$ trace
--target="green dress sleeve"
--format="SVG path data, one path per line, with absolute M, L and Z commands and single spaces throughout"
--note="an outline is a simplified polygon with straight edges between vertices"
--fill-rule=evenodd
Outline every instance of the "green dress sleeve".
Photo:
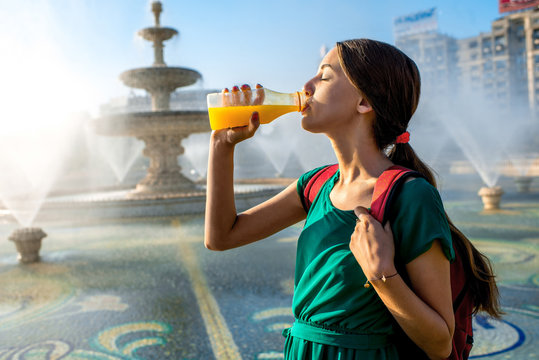
M 422 178 L 417 178 L 403 184 L 402 189 L 390 210 L 389 216 L 395 241 L 397 263 L 407 264 L 431 248 L 434 241 L 439 239 L 445 256 L 452 262 L 455 256 L 452 244 L 451 233 L 441 198 L 436 188 Z

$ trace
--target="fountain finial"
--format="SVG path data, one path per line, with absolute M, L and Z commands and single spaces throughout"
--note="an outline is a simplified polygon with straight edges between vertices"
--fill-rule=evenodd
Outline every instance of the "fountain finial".
M 155 26 L 158 27 L 160 26 L 160 15 L 162 11 L 162 3 L 159 1 L 156 1 L 152 2 L 152 11 L 154 14 L 155 22 Z

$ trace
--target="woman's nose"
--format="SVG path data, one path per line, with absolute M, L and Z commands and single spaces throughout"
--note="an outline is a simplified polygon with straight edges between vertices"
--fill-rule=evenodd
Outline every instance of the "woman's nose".
M 303 90 L 305 92 L 306 96 L 312 96 L 314 93 L 314 87 L 311 80 L 304 85 Z

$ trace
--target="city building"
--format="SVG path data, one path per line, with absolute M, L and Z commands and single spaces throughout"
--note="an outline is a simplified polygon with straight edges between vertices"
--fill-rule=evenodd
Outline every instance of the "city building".
M 424 92 L 434 92 L 438 94 L 445 93 L 455 86 L 455 81 L 457 73 L 457 40 L 450 36 L 433 31 L 418 33 L 403 36 L 396 39 L 396 46 L 402 50 L 415 61 L 420 70 L 422 81 L 422 88 Z
M 515 110 L 529 110 L 535 117 L 539 117 L 539 7 L 507 14 L 493 21 L 490 32 L 467 38 L 459 39 L 433 31 L 428 31 L 404 35 L 396 38 L 396 45 L 416 61 L 420 69 L 425 92 L 433 91 L 437 93 L 453 90 L 482 94 L 484 98 Z
M 536 8 L 506 15 L 492 22 L 492 31 L 488 33 L 482 33 L 477 36 L 458 40 L 458 51 L 459 83 L 468 87 L 473 91 L 481 91 L 486 98 L 511 107 L 528 108 L 535 114 L 539 109 L 539 12 Z

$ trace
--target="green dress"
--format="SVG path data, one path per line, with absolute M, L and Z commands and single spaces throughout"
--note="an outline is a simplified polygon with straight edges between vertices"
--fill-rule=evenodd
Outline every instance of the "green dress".
M 300 359 L 399 359 L 394 337 L 398 326 L 373 288 L 364 288 L 366 277 L 349 248 L 350 238 L 354 230 L 356 217 L 353 211 L 342 211 L 333 206 L 329 196 L 339 176 L 339 171 L 322 186 L 308 213 L 304 227 L 298 239 L 295 278 L 295 288 L 292 308 L 295 318 L 294 326 L 282 332 L 286 339 L 284 349 L 285 359 L 295 360 Z M 450 260 L 454 258 L 449 227 L 439 194 L 435 188 L 422 178 L 417 178 L 404 184 L 400 194 L 392 205 L 389 216 L 395 240 L 397 264 L 406 264 L 428 250 L 436 238 L 440 240 L 446 256 Z M 303 199 L 303 188 L 318 168 L 306 173 L 299 178 L 297 188 L 299 194 Z

